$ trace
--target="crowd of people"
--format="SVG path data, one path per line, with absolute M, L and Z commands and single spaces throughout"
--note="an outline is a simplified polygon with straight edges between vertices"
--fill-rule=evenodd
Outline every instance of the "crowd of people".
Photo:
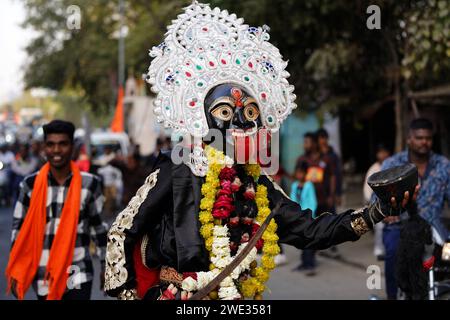
M 112 148 L 106 147 L 102 155 L 95 158 L 96 150 L 92 150 L 93 158 L 88 157 L 84 145 L 77 146 L 73 139 L 74 126 L 68 122 L 56 120 L 44 126 L 44 141 L 18 145 L 12 150 L 5 145 L 0 146 L 0 161 L 4 166 L 1 174 L 5 174 L 6 187 L 2 189 L 2 205 L 15 204 L 12 236 L 13 246 L 7 271 L 12 279 L 19 279 L 27 285 L 32 283 L 39 299 L 56 296 L 64 289 L 59 283 L 66 280 L 61 268 L 66 267 L 68 251 L 75 247 L 74 261 L 80 271 L 71 284 L 82 290 L 68 290 L 62 296 L 66 299 L 89 299 L 92 288 L 93 270 L 90 254 L 93 242 L 100 260 L 104 263 L 107 230 L 121 210 L 125 208 L 152 171 L 161 153 L 169 153 L 172 148 L 170 138 L 158 138 L 154 152 L 146 157 L 140 155 L 138 146 L 134 146 L 127 155 L 116 154 Z M 432 123 L 425 119 L 416 119 L 411 123 L 406 151 L 390 157 L 390 151 L 383 145 L 377 146 L 376 161 L 368 170 L 366 180 L 372 174 L 386 168 L 411 162 L 418 167 L 421 189 L 417 203 L 418 213 L 432 228 L 437 250 L 441 250 L 449 235 L 447 230 L 439 221 L 446 201 L 450 199 L 450 176 L 448 159 L 431 151 L 433 130 Z M 304 154 L 298 158 L 294 172 L 287 176 L 292 182 L 290 186 L 290 198 L 304 209 L 311 209 L 313 219 L 326 212 L 336 213 L 336 207 L 341 204 L 343 178 L 341 160 L 329 143 L 327 130 L 320 129 L 316 132 L 307 132 L 303 138 Z M 396 299 L 400 289 L 411 297 L 424 298 L 425 292 L 410 287 L 398 270 L 403 273 L 409 257 L 397 249 L 402 246 L 402 233 L 409 214 L 388 217 L 375 228 L 374 253 L 380 261 L 385 261 L 386 290 L 388 299 Z M 46 226 L 42 225 L 37 229 L 23 222 L 26 214 L 39 215 L 38 208 L 43 205 L 45 193 L 51 193 L 51 209 L 46 211 Z M 314 249 L 303 249 L 300 258 L 300 263 L 293 271 L 305 272 L 306 276 L 315 276 L 317 266 Z M 18 267 L 30 262 L 21 252 L 30 252 L 41 250 L 46 253 L 36 266 L 38 273 L 31 279 L 24 270 Z M 40 234 L 44 237 L 43 246 L 31 246 L 26 237 L 16 237 L 23 228 L 33 235 Z M 78 222 L 62 219 L 63 213 L 78 206 L 66 206 L 67 203 L 79 203 Z M 74 228 L 78 225 L 77 237 L 72 239 L 65 238 L 56 226 L 63 223 L 63 228 Z M 45 268 L 54 264 L 55 278 L 49 285 L 46 281 Z M 364 184 L 364 200 L 369 203 L 375 200 L 372 190 Z M 15 296 L 23 297 L 23 283 L 20 287 L 14 281 L 10 284 Z M 279 265 L 287 261 L 282 251 L 274 261 Z M 31 198 L 30 192 L 42 192 L 39 197 Z M 72 191 L 81 188 L 81 197 Z M 331 251 L 337 253 L 337 248 L 332 246 Z M 52 246 L 53 241 L 62 245 Z
M 39 169 L 45 162 L 42 152 L 42 146 L 41 142 L 37 140 L 34 140 L 29 143 L 18 143 L 13 145 L 9 145 L 4 142 L 0 145 L 0 160 L 1 164 L 0 177 L 0 188 L 2 191 L 0 195 L 0 205 L 7 206 L 15 203 L 17 199 L 19 186 L 20 183 L 25 177 Z
M 340 158 L 329 142 L 329 134 L 323 127 L 315 132 L 308 132 L 304 134 L 303 141 L 303 146 L 304 154 L 300 156 L 297 160 L 293 174 L 284 174 L 288 179 L 293 181 L 290 187 L 290 198 L 294 201 L 300 204 L 302 208 L 311 210 L 314 217 L 326 212 L 336 213 L 336 207 L 341 204 L 342 198 L 342 186 L 343 180 L 342 163 Z M 304 271 L 306 276 L 314 276 L 316 273 L 316 251 L 311 249 L 304 249 L 301 254 L 300 263 L 293 271 Z M 278 265 L 284 264 L 288 261 L 282 252 L 275 260 Z M 335 256 L 339 254 L 336 247 L 331 247 L 329 252 Z
M 391 216 L 384 219 L 383 223 L 376 224 L 374 228 L 374 254 L 379 261 L 384 261 L 386 297 L 395 300 L 403 293 L 409 298 L 423 299 L 427 297 L 428 283 L 427 275 L 420 272 L 422 265 L 418 266 L 419 272 L 411 269 L 412 264 L 411 250 L 414 245 L 436 248 L 435 252 L 423 254 L 424 266 L 429 266 L 431 257 L 440 257 L 444 244 L 449 241 L 449 232 L 442 219 L 446 202 L 450 203 L 450 164 L 447 158 L 432 151 L 433 133 L 433 123 L 427 119 L 417 118 L 410 123 L 406 150 L 392 156 L 389 148 L 382 144 L 378 145 L 376 151 L 376 160 L 366 173 L 363 189 L 364 201 L 368 204 L 377 199 L 367 182 L 368 178 L 376 172 L 409 163 L 417 165 L 421 189 L 417 201 L 417 212 L 406 212 L 399 216 Z M 304 135 L 303 147 L 304 153 L 297 161 L 294 174 L 288 178 L 294 180 L 291 186 L 290 197 L 304 208 L 311 209 L 314 216 L 326 212 L 336 213 L 336 206 L 341 205 L 342 189 L 342 167 L 340 159 L 328 142 L 328 133 L 322 128 L 315 132 L 309 132 Z M 307 249 L 302 251 L 300 265 L 293 271 L 304 271 L 307 276 L 316 275 L 316 267 L 315 250 Z M 430 244 L 431 240 L 417 238 L 421 232 L 411 221 L 423 218 L 422 229 L 430 229 L 435 247 Z M 408 229 L 414 230 L 412 239 L 408 235 Z M 411 287 L 411 279 L 419 284 Z M 278 260 L 285 263 L 285 257 Z M 337 247 L 332 247 L 332 251 L 337 251 Z M 405 246 L 409 249 L 402 251 Z
M 102 154 L 98 155 L 95 146 L 91 148 L 91 155 L 89 156 L 86 147 L 82 141 L 76 138 L 73 142 L 74 146 L 71 158 L 81 171 L 90 173 L 99 177 L 101 182 L 105 203 L 102 214 L 105 221 L 111 223 L 117 213 L 126 206 L 151 171 L 160 152 L 170 152 L 171 146 L 170 137 L 158 137 L 156 143 L 155 151 L 146 157 L 140 154 L 138 145 L 131 145 L 127 155 L 117 152 L 112 146 L 105 146 Z M 31 143 L 21 142 L 10 144 L 4 143 L 0 144 L 0 205 L 4 207 L 13 206 L 18 200 L 20 185 L 24 178 L 39 170 L 46 163 L 45 142 L 38 140 L 32 140 Z
M 431 267 L 435 261 L 440 262 L 442 247 L 450 241 L 448 228 L 443 221 L 445 203 L 450 204 L 450 161 L 444 156 L 432 152 L 434 127 L 431 121 L 424 118 L 417 118 L 410 122 L 406 150 L 389 157 L 389 151 L 382 147 L 378 147 L 377 162 L 370 168 L 369 173 L 411 163 L 417 167 L 418 171 L 420 190 L 416 203 L 416 207 L 398 216 L 392 216 L 385 218 L 380 228 L 376 229 L 375 254 L 385 261 L 386 294 L 388 299 L 396 300 L 401 292 L 409 299 L 426 299 L 428 292 L 428 281 L 427 274 L 422 271 Z M 367 200 L 374 201 L 376 196 L 366 191 Z M 420 256 L 416 256 L 416 252 L 420 252 Z

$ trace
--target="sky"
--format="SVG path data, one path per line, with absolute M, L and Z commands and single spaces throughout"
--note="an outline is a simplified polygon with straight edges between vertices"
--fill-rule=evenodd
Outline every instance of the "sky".
M 25 12 L 21 0 L 0 0 L 0 105 L 6 103 L 10 102 L 21 94 L 23 90 L 23 68 L 26 61 L 26 54 L 24 50 L 25 46 L 33 38 L 33 31 L 22 29 L 19 24 L 25 19 Z

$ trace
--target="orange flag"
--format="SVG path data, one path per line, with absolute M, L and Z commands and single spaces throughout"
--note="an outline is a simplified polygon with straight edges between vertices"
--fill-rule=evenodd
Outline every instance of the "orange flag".
M 110 128 L 112 132 L 124 132 L 124 124 L 123 103 L 123 99 L 124 93 L 123 86 L 120 86 L 118 92 L 118 96 L 116 108 L 114 117 L 111 124 Z

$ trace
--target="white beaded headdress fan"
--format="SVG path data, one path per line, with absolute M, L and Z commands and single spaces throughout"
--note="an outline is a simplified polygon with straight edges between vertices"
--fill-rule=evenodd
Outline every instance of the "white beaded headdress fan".
M 257 101 L 261 112 L 262 122 L 265 127 L 273 132 L 278 130 L 282 121 L 296 108 L 294 91 L 294 87 L 287 82 L 289 74 L 285 69 L 287 65 L 276 47 L 268 42 L 270 36 L 266 27 L 250 27 L 244 23 L 243 19 L 218 8 L 211 9 L 209 5 L 195 2 L 184 9 L 184 13 L 179 15 L 168 28 L 164 42 L 150 51 L 150 55 L 153 59 L 146 76 L 146 81 L 151 84 L 152 91 L 157 94 L 154 104 L 158 122 L 163 122 L 165 126 L 174 129 L 183 135 L 187 133 L 197 138 L 206 136 L 208 129 L 203 103 L 208 91 L 215 86 L 222 83 L 237 83 L 246 89 Z

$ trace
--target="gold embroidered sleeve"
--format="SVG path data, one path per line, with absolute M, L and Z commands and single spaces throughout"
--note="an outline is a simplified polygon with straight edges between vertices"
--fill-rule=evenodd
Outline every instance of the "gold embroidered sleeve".
M 125 266 L 126 262 L 125 247 L 126 230 L 130 230 L 132 228 L 134 219 L 138 212 L 140 207 L 148 195 L 149 191 L 156 186 L 159 169 L 148 176 L 143 186 L 139 188 L 136 194 L 131 200 L 127 206 L 117 217 L 115 221 L 112 225 L 108 233 L 106 258 L 105 261 L 105 290 L 107 291 L 116 289 L 125 284 L 128 278 L 128 272 Z
M 371 230 L 371 229 L 368 224 L 362 216 L 363 211 L 364 213 L 364 208 L 352 212 L 351 217 L 351 226 L 356 235 L 361 236 L 367 232 Z
M 128 290 L 129 289 L 125 289 L 118 295 L 118 299 L 121 300 L 139 300 L 136 289 L 132 289 Z

